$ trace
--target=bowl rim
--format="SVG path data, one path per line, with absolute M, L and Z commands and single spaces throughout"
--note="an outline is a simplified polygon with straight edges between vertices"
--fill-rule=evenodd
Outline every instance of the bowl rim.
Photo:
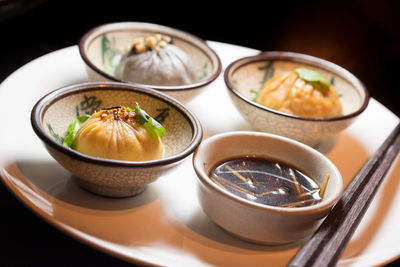
M 174 163 L 183 159 L 189 155 L 195 150 L 202 140 L 203 132 L 201 124 L 198 118 L 187 108 L 179 101 L 167 95 L 147 87 L 115 82 L 85 82 L 62 87 L 50 92 L 39 99 L 32 109 L 31 114 L 31 124 L 34 131 L 44 144 L 72 158 L 89 163 L 102 165 L 102 166 L 138 168 L 160 166 Z M 170 156 L 152 160 L 144 161 L 129 161 L 109 159 L 91 156 L 79 152 L 55 141 L 43 128 L 43 118 L 46 111 L 53 103 L 67 96 L 89 91 L 97 91 L 100 90 L 119 90 L 136 92 L 150 96 L 168 104 L 177 110 L 188 122 L 192 128 L 193 134 L 191 141 L 185 149 L 176 154 Z
M 219 76 L 222 71 L 222 64 L 218 55 L 206 42 L 206 41 L 190 33 L 171 27 L 158 24 L 143 22 L 126 21 L 120 22 L 106 23 L 93 27 L 81 36 L 78 42 L 78 48 L 82 59 L 88 67 L 98 74 L 112 81 L 131 84 L 137 86 L 145 86 L 165 92 L 168 92 L 197 89 L 211 83 Z M 184 85 L 166 86 L 143 84 L 122 80 L 101 70 L 92 63 L 86 54 L 85 47 L 86 42 L 94 35 L 98 32 L 102 32 L 108 29 L 115 31 L 117 31 L 116 26 L 118 30 L 139 27 L 161 28 L 160 30 L 175 32 L 181 36 L 186 36 L 185 41 L 196 47 L 204 53 L 213 63 L 212 57 L 214 57 L 217 63 L 216 70 L 209 78 L 196 83 Z M 201 48 L 189 39 L 195 40 L 203 44 L 208 50 Z
M 217 134 L 206 139 L 198 146 L 193 155 L 192 164 L 196 174 L 198 182 L 215 193 L 224 196 L 224 197 L 244 206 L 264 211 L 268 211 L 277 213 L 298 214 L 308 214 L 325 210 L 331 208 L 339 199 L 342 195 L 344 188 L 343 178 L 340 172 L 334 164 L 327 157 L 317 150 L 296 140 L 286 137 L 274 134 L 252 131 L 231 131 L 233 132 L 228 132 Z M 334 170 L 338 180 L 340 188 L 336 190 L 334 195 L 327 200 L 321 202 L 310 206 L 302 207 L 280 207 L 263 204 L 250 201 L 235 195 L 219 187 L 216 183 L 212 182 L 208 175 L 202 167 L 196 165 L 197 156 L 200 150 L 208 144 L 219 140 L 236 136 L 241 136 L 245 138 L 254 138 L 255 135 L 263 138 L 272 139 L 278 142 L 285 142 L 298 147 L 302 150 L 306 150 L 310 153 L 315 153 L 319 157 L 320 157 Z
M 229 91 L 238 98 L 256 108 L 273 113 L 274 114 L 293 119 L 305 121 L 324 122 L 345 120 L 356 117 L 366 109 L 369 103 L 370 95 L 364 84 L 355 76 L 347 70 L 333 63 L 323 59 L 305 54 L 283 51 L 264 51 L 256 55 L 239 58 L 228 65 L 224 72 L 224 81 Z M 234 87 L 230 80 L 230 74 L 245 65 L 263 61 L 272 60 L 293 61 L 297 63 L 306 63 L 316 65 L 317 67 L 341 76 L 351 84 L 361 89 L 365 96 L 361 106 L 355 111 L 345 115 L 326 118 L 313 118 L 300 116 L 287 113 L 272 109 L 252 101 L 244 96 L 238 91 Z

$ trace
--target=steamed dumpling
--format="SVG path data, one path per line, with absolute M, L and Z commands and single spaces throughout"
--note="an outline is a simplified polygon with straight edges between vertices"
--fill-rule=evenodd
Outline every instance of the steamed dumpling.
M 338 116 L 342 115 L 342 107 L 338 95 L 332 85 L 328 84 L 324 90 L 323 90 L 299 77 L 298 73 L 294 72 L 288 72 L 277 75 L 265 82 L 257 100 L 257 103 L 282 112 L 305 117 L 318 118 L 325 118 Z
M 122 58 L 116 69 L 115 75 L 119 78 L 128 81 L 145 84 L 164 86 L 170 86 L 190 84 L 195 81 L 195 69 L 194 64 L 190 57 L 182 50 L 178 47 L 172 44 L 171 38 L 160 34 L 155 35 L 157 36 L 152 36 L 135 40 L 132 49 L 126 54 Z
M 133 161 L 143 161 L 161 158 L 163 151 L 163 146 L 160 137 L 151 135 L 146 129 L 135 120 L 136 113 L 120 107 L 110 109 L 102 110 L 93 114 L 82 124 L 77 133 L 73 143 L 73 148 L 82 153 L 92 156 L 110 159 Z

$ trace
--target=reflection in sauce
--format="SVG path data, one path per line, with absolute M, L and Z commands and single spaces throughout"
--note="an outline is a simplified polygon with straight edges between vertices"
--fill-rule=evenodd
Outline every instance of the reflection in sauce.
M 287 164 L 263 158 L 247 157 L 240 158 L 229 160 L 219 165 L 211 171 L 209 176 L 217 185 L 234 194 L 247 200 L 267 205 L 286 207 L 301 207 L 308 206 L 319 203 L 322 198 L 320 195 L 320 188 L 314 180 L 299 170 Z

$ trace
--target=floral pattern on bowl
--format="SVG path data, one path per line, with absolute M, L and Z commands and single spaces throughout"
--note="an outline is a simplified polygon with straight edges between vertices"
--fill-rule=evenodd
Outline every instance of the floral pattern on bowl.
M 173 40 L 174 44 L 188 54 L 194 63 L 196 80 L 193 84 L 174 86 L 168 86 L 146 85 L 152 88 L 163 92 L 181 101 L 186 102 L 198 94 L 201 90 L 206 88 L 206 85 L 212 82 L 217 78 L 221 71 L 221 63 L 219 58 L 215 52 L 201 39 L 188 33 L 165 26 L 155 24 L 136 22 L 122 22 L 102 25 L 87 32 L 81 39 L 79 43 L 79 50 L 82 58 L 86 65 L 89 76 L 92 81 L 113 81 L 133 83 L 119 79 L 115 75 L 115 70 L 124 54 L 129 51 L 134 39 L 160 33 L 170 36 Z
M 163 173 L 193 152 L 200 142 L 202 137 L 202 131 L 200 123 L 196 117 L 180 103 L 169 97 L 154 90 L 120 83 L 83 83 L 59 89 L 43 97 L 33 108 L 31 117 L 32 125 L 36 133 L 42 140 L 50 154 L 64 167 L 72 173 L 79 183 L 88 190 L 101 195 L 117 197 L 131 196 L 142 192 L 147 184 L 153 182 Z M 162 139 L 164 146 L 164 153 L 162 158 L 148 161 L 122 161 L 88 156 L 62 145 L 69 124 L 76 116 L 90 114 L 98 109 L 120 105 L 130 107 L 134 106 L 137 102 L 151 116 L 162 123 L 167 132 Z
M 332 137 L 346 128 L 365 110 L 368 104 L 369 96 L 368 92 L 360 81 L 348 71 L 334 64 L 324 60 L 310 56 L 295 53 L 285 52 L 266 52 L 259 55 L 240 59 L 230 64 L 225 71 L 225 82 L 233 102 L 246 120 L 257 130 L 285 136 L 302 142 L 309 145 L 314 146 L 326 138 Z M 293 70 L 301 67 L 311 69 L 320 73 L 324 76 L 332 83 L 338 94 L 343 108 L 343 116 L 330 118 L 307 118 L 293 115 L 277 111 L 259 104 L 255 102 L 255 98 L 265 82 L 275 75 Z

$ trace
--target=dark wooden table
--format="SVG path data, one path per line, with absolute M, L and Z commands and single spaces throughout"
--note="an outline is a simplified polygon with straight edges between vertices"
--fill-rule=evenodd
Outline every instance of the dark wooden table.
M 190 32 L 204 39 L 236 44 L 263 50 L 284 50 L 304 53 L 323 58 L 340 65 L 353 73 L 364 82 L 373 97 L 399 116 L 397 71 L 400 60 L 400 46 L 399 21 L 396 16 L 400 10 L 397 1 L 351 1 L 300 1 L 296 4 L 272 3 L 268 2 L 264 8 L 254 5 L 232 7 L 232 3 L 216 6 L 216 2 L 212 3 L 202 1 L 190 4 L 180 5 L 167 1 L 161 3 L 114 0 L 105 2 L 69 0 L 43 1 L 19 10 L 6 12 L 4 7 L 0 9 L 0 82 L 17 69 L 32 60 L 53 51 L 76 44 L 83 33 L 92 27 L 108 22 L 127 21 L 141 21 L 162 24 Z M 22 204 L 0 182 L 0 206 L 3 215 L 0 221 L 1 236 L 0 241 L 0 266 L 110 266 L 133 266 L 127 263 L 87 246 L 52 227 L 34 214 Z M 387 266 L 400 265 L 398 260 Z

